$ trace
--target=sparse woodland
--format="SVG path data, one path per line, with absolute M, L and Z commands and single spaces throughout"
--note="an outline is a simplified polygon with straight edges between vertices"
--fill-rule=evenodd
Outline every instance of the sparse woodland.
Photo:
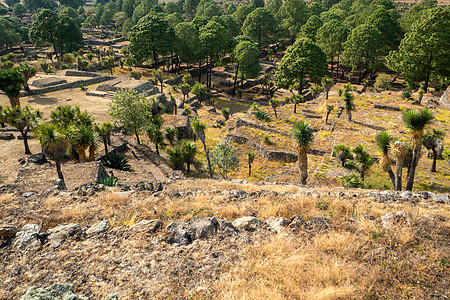
M 425 299 L 449 297 L 450 158 L 450 2 L 425 0 L 415 3 L 386 0 L 262 0 L 240 1 L 188 0 L 171 1 L 143 0 L 23 0 L 0 1 L 0 153 L 0 256 L 1 262 L 0 299 L 32 299 L 33 293 L 49 293 L 51 283 L 67 283 L 67 297 L 77 295 L 86 299 L 123 299 L 239 299 Z

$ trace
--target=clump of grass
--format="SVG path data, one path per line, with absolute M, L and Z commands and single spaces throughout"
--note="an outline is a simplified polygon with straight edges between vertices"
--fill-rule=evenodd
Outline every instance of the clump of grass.
M 257 119 L 262 121 L 266 121 L 266 122 L 270 120 L 269 115 L 268 116 L 267 112 L 259 111 L 255 111 L 254 114 Z
M 356 172 L 353 172 L 347 175 L 344 175 L 339 178 L 339 182 L 343 185 L 342 186 L 350 188 L 356 188 L 361 187 L 363 186 L 363 182 L 360 177 Z
M 118 179 L 114 177 L 110 176 L 104 178 L 99 182 L 102 184 L 106 186 L 112 187 L 113 186 L 117 186 L 118 184 Z

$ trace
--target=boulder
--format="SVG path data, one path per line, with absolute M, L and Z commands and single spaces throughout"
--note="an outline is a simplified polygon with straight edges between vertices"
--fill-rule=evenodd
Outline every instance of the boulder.
M 311 217 L 307 224 L 310 228 L 311 229 L 321 230 L 326 229 L 328 228 L 331 221 L 330 219 L 323 217 Z
M 216 218 L 213 217 L 209 218 L 195 218 L 189 222 L 185 223 L 173 222 L 166 227 L 166 231 L 165 238 L 166 242 L 172 244 L 174 243 L 182 245 L 186 245 L 197 239 L 204 239 L 212 237 L 216 235 L 219 231 L 220 225 Z
M 408 199 L 410 199 L 412 196 L 413 195 L 411 191 L 405 191 L 401 193 L 400 196 L 400 197 Z
M 55 283 L 49 287 L 31 287 L 19 300 L 88 300 L 89 298 L 81 296 L 77 296 L 74 292 L 73 286 L 68 284 Z
M 90 227 L 86 232 L 88 234 L 94 234 L 103 232 L 107 230 L 111 227 L 110 223 L 106 220 L 103 221 L 97 224 Z
M 144 220 L 140 222 L 131 226 L 130 227 L 129 229 L 131 230 L 148 233 L 152 233 L 156 231 L 157 229 L 161 228 L 163 223 L 159 220 Z
M 288 219 L 282 217 L 278 218 L 271 216 L 266 221 L 266 223 L 270 226 L 278 233 L 279 233 L 286 230 L 287 226 L 289 226 L 290 222 Z
M 166 228 L 166 233 L 165 238 L 164 238 L 167 243 L 172 244 L 187 245 L 191 243 L 193 241 L 191 236 L 188 233 L 188 224 L 186 223 L 172 222 Z
M 381 217 L 381 222 L 382 220 L 383 227 L 389 229 L 395 226 L 411 226 L 412 222 L 412 217 L 410 213 L 406 211 L 399 211 L 395 213 L 391 212 L 386 214 Z
M 15 139 L 15 138 L 14 134 L 10 133 L 0 133 L 0 140 L 10 140 Z
M 4 226 L 0 226 L 0 238 L 5 239 L 13 238 L 16 234 L 18 231 L 16 227 L 10 225 L 6 225 Z
M 33 154 L 28 157 L 28 160 L 27 158 L 28 163 L 33 163 L 39 165 L 43 164 L 48 162 L 44 153 L 36 153 L 38 154 Z
M 47 231 L 48 239 L 52 248 L 56 248 L 62 245 L 67 238 L 72 237 L 76 235 L 81 234 L 81 228 L 79 224 L 70 223 L 68 224 L 62 224 L 54 228 L 50 229 Z
M 40 226 L 36 224 L 26 224 L 20 231 L 16 233 L 16 237 L 13 245 L 16 247 L 21 249 L 38 247 L 42 244 L 41 243 L 38 236 L 41 229 L 41 226 Z
M 248 217 L 244 217 L 237 219 L 234 221 L 232 223 L 233 226 L 241 230 L 252 231 L 256 230 L 256 229 L 264 224 L 264 222 L 255 217 L 251 217 L 247 216 Z
M 448 204 L 450 202 L 450 198 L 448 194 L 435 194 L 434 196 L 435 200 L 439 203 L 444 203 Z

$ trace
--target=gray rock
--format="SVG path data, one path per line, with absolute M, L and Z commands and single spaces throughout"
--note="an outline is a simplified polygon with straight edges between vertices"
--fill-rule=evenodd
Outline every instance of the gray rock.
M 189 223 L 189 232 L 193 240 L 198 239 L 204 239 L 215 236 L 216 235 L 218 231 L 220 226 L 219 223 L 215 217 L 210 217 L 212 218 L 195 218 L 191 221 Z
M 54 187 L 55 189 L 60 190 L 67 190 L 66 186 L 65 185 L 63 180 L 61 179 L 57 179 L 56 181 L 56 185 Z
M 33 154 L 28 157 L 28 163 L 33 163 L 39 165 L 43 164 L 48 162 L 44 153 L 36 153 L 38 154 Z
M 367 220 L 374 221 L 376 220 L 376 217 L 372 215 L 363 215 L 363 218 Z
M 16 234 L 18 231 L 16 227 L 10 225 L 6 225 L 4 226 L 0 226 L 0 238 L 6 239 L 13 238 Z
M 305 219 L 301 216 L 296 216 L 292 218 L 290 223 L 289 226 L 289 230 L 293 231 L 294 232 L 298 231 L 298 230 L 303 228 L 306 227 L 307 223 Z
M 186 223 L 172 222 L 166 228 L 166 232 L 165 241 L 170 244 L 188 245 L 189 244 L 193 241 L 191 237 L 188 232 L 188 224 Z
M 400 197 L 410 199 L 412 196 L 412 192 L 410 191 L 404 191 L 406 192 L 402 192 L 400 195 Z
M 103 232 L 107 230 L 111 227 L 110 223 L 106 220 L 103 221 L 97 224 L 90 227 L 86 232 L 88 234 L 94 234 Z
M 119 298 L 117 294 L 110 294 L 110 295 L 103 297 L 102 300 L 118 300 Z
M 38 235 L 42 227 L 36 224 L 27 224 L 20 231 L 16 233 L 16 237 L 14 242 L 13 245 L 18 248 L 22 249 L 29 248 L 39 247 L 41 244 L 40 239 L 39 241 Z
M 382 220 L 383 227 L 388 229 L 393 227 L 396 226 L 411 226 L 412 222 L 412 217 L 410 213 L 406 211 L 398 211 L 397 213 L 393 213 L 391 212 L 386 214 L 381 217 L 381 222 Z
M 31 287 L 19 300 L 88 300 L 89 298 L 81 296 L 77 296 L 74 292 L 73 286 L 68 284 L 55 283 L 49 287 Z
M 141 232 L 152 233 L 156 231 L 157 229 L 161 228 L 163 223 L 159 220 L 144 220 L 140 222 L 131 226 L 130 225 L 130 230 L 138 231 Z
M 54 228 L 47 230 L 48 238 L 51 247 L 56 248 L 62 245 L 67 238 L 74 236 L 81 233 L 81 229 L 79 224 L 74 224 L 72 223 L 68 224 L 62 224 Z
M 10 140 L 15 139 L 15 138 L 14 134 L 10 133 L 0 133 L 0 140 Z
M 311 229 L 321 230 L 326 229 L 328 228 L 331 221 L 330 219 L 323 217 L 311 217 L 307 224 Z
M 266 221 L 266 223 L 270 226 L 278 233 L 279 233 L 286 230 L 287 227 L 290 223 L 291 222 L 287 219 L 282 217 L 278 218 L 271 216 Z
M 255 217 L 251 217 L 247 216 L 248 217 L 244 217 L 237 219 L 234 221 L 232 223 L 233 226 L 241 230 L 252 231 L 256 230 L 256 228 L 261 227 L 264 223 L 264 222 Z
M 27 193 L 23 193 L 22 196 L 26 198 L 28 198 L 34 195 L 36 193 L 32 192 L 25 192 Z
M 449 196 L 448 194 L 435 194 L 434 197 L 438 203 L 447 203 L 447 205 L 450 201 Z

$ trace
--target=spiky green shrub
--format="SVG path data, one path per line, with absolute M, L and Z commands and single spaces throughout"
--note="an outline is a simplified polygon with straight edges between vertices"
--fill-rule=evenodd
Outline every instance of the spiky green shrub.
M 355 188 L 362 187 L 363 183 L 362 179 L 360 177 L 356 172 L 352 172 L 352 173 L 340 177 L 339 180 L 342 186 L 349 188 Z
M 106 186 L 112 187 L 113 186 L 117 186 L 118 184 L 118 179 L 114 177 L 110 176 L 104 178 L 99 182 L 102 184 Z
M 131 167 L 129 163 L 127 158 L 122 154 L 114 152 L 112 152 L 102 159 L 102 161 L 103 165 L 107 167 L 116 169 L 124 171 L 130 171 Z
M 257 119 L 263 121 L 269 121 L 270 118 L 269 117 L 267 113 L 268 112 L 259 111 L 255 111 L 254 114 Z

